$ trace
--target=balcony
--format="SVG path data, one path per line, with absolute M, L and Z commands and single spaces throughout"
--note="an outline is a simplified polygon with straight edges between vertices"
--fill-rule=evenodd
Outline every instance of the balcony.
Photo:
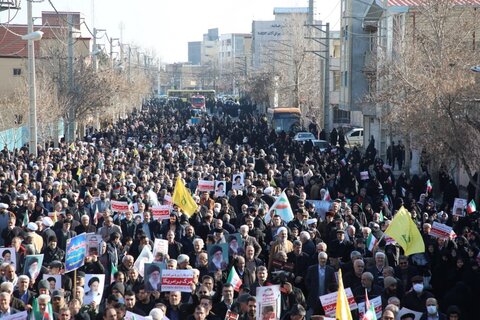
M 364 20 L 362 24 L 362 27 L 365 32 L 368 32 L 373 33 L 377 32 L 378 28 L 378 20 Z
M 370 50 L 366 50 L 364 54 L 364 58 L 363 71 L 364 73 L 372 75 L 372 74 L 376 74 L 377 70 L 377 56 L 376 52 Z

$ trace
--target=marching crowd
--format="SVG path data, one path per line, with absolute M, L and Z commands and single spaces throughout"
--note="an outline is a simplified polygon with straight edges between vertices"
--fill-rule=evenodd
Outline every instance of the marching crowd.
M 0 243 L 4 249 L 0 269 L 0 319 L 25 310 L 32 319 L 84 319 L 123 319 L 127 311 L 154 319 L 195 320 L 252 319 L 257 318 L 256 289 L 264 286 L 281 285 L 281 311 L 273 316 L 263 315 L 263 319 L 318 319 L 326 314 L 319 297 L 338 290 L 337 270 L 341 269 L 344 287 L 350 289 L 357 304 L 365 301 L 366 291 L 370 300 L 380 297 L 384 319 L 479 319 L 474 301 L 480 301 L 480 220 L 477 213 L 461 216 L 452 213 L 453 200 L 458 194 L 452 179 L 444 173 L 443 203 L 435 202 L 427 185 L 431 178 L 427 171 L 418 176 L 394 175 L 390 167 L 377 158 L 373 142 L 362 152 L 355 147 L 348 151 L 339 144 L 322 152 L 310 142 L 296 143 L 292 134 L 271 131 L 264 115 L 241 113 L 237 119 L 223 114 L 204 114 L 199 123 L 191 124 L 188 105 L 170 108 L 151 101 L 147 106 L 101 131 L 93 131 L 81 141 L 39 150 L 38 157 L 32 157 L 26 148 L 11 152 L 6 149 L 0 152 Z M 169 253 L 155 256 L 155 261 L 164 262 L 167 269 L 195 270 L 190 292 L 163 292 L 156 279 L 161 270 L 154 265 L 148 270 L 138 270 L 135 262 L 145 247 L 153 249 L 154 239 L 167 239 Z M 406 256 L 400 246 L 382 233 L 402 206 L 406 208 L 420 231 L 425 245 L 425 252 Z M 83 266 L 74 272 L 64 273 L 67 241 L 81 233 L 93 233 L 102 238 L 97 253 L 88 255 Z M 179 175 L 199 207 L 191 216 L 174 204 L 168 219 L 161 221 L 153 219 L 151 207 L 168 203 Z M 271 208 L 284 190 L 295 216 L 287 222 Z M 199 181 L 225 181 L 225 196 L 198 190 Z M 434 222 L 452 227 L 456 237 L 434 237 L 429 233 Z M 121 213 L 111 209 L 111 200 L 131 203 L 131 210 Z M 222 243 L 229 243 L 228 260 L 221 261 L 221 250 L 206 252 L 207 245 L 220 248 Z M 233 267 L 241 280 L 241 288 L 236 288 L 227 278 Z M 242 188 L 232 188 L 233 174 L 243 176 Z M 91 275 L 105 274 L 105 285 L 98 290 L 99 278 Z M 43 255 L 42 261 L 27 257 Z M 96 294 L 102 297 L 100 301 L 88 296 Z M 353 309 L 354 319 L 359 317 L 358 309 Z M 61 287 L 51 283 L 60 278 Z M 372 236 L 378 241 L 370 247 Z

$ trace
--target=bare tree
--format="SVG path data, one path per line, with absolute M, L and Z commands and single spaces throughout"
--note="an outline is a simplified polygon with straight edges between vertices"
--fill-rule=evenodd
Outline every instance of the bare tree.
M 477 184 L 473 179 L 474 172 L 479 170 L 480 148 L 478 143 L 480 136 L 480 124 L 478 84 L 470 68 L 480 62 L 480 53 L 478 49 L 478 36 L 480 29 L 480 13 L 473 6 L 457 5 L 455 1 L 445 0 L 424 0 L 420 6 L 412 8 L 408 13 L 394 16 L 393 45 L 390 49 L 380 40 L 378 59 L 378 74 L 377 89 L 367 99 L 381 107 L 383 118 L 397 133 L 405 136 L 412 144 L 420 149 L 424 149 L 437 160 L 444 163 L 460 163 L 466 171 L 472 183 Z

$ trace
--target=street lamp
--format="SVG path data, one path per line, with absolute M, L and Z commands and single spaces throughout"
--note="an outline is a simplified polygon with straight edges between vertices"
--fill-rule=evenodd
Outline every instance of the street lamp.
M 34 42 L 41 39 L 43 35 L 43 31 L 33 31 L 32 5 L 32 1 L 27 1 L 28 32 L 27 34 L 22 36 L 21 38 L 28 41 L 28 57 L 29 89 L 29 153 L 37 157 L 37 127 L 36 104 L 36 95 L 35 72 Z

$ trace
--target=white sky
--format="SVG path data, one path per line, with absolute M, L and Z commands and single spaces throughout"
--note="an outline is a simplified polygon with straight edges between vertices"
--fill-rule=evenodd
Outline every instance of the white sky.
M 300 7 L 308 7 L 308 0 L 129 0 L 51 0 L 58 11 L 74 11 L 83 13 L 89 28 L 106 29 L 109 36 L 115 38 L 120 38 L 120 25 L 123 24 L 123 41 L 156 53 L 164 62 L 178 62 L 187 60 L 187 41 L 201 41 L 204 33 L 210 28 L 219 28 L 220 34 L 227 33 L 250 33 L 252 20 L 273 20 L 273 8 L 285 6 Z M 340 0 L 315 0 L 316 20 L 331 22 L 331 30 L 338 30 L 340 26 Z M 33 17 L 41 16 L 41 11 L 54 11 L 47 0 L 41 3 L 33 2 Z M 26 0 L 22 0 L 21 9 L 17 16 L 11 23 L 26 23 Z M 7 23 L 9 15 L 7 11 L 0 14 L 0 23 Z

